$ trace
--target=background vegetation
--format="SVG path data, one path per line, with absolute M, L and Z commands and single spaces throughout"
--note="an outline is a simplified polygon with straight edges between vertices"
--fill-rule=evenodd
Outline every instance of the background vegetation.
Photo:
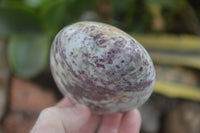
M 6 51 L 6 59 L 12 74 L 24 80 L 40 80 L 43 75 L 50 75 L 49 62 L 49 53 L 51 44 L 57 32 L 65 26 L 75 22 L 88 20 L 93 21 L 98 21 L 111 24 L 123 30 L 131 35 L 139 41 L 149 52 L 155 64 L 157 75 L 157 79 L 154 92 L 164 95 L 171 98 L 178 98 L 191 101 L 196 101 L 199 106 L 200 96 L 200 1 L 196 0 L 0 0 L 0 40 L 3 40 L 2 47 L 4 44 Z

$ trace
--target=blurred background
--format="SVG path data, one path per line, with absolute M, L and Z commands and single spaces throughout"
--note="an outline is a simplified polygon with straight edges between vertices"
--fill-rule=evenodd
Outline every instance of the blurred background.
M 200 1 L 196 0 L 115 0 L 0 0 L 0 133 L 27 133 L 31 129 L 37 118 L 41 110 L 49 106 L 53 105 L 63 97 L 58 90 L 51 76 L 49 65 L 49 52 L 51 44 L 57 32 L 65 26 L 78 21 L 88 20 L 108 23 L 117 27 L 127 32 L 142 44 L 150 54 L 154 62 L 157 74 L 157 78 L 154 92 L 149 100 L 143 106 L 139 108 L 142 114 L 143 123 L 142 124 L 141 133 L 200 133 Z

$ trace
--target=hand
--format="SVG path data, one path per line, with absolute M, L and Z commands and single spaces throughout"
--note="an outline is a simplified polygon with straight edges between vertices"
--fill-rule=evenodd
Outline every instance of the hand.
M 45 109 L 42 111 L 36 123 L 31 131 L 31 133 L 94 133 L 100 121 L 102 120 L 101 124 L 99 128 L 98 133 L 139 133 L 141 122 L 141 117 L 139 111 L 136 109 L 132 111 L 126 113 L 122 113 L 105 115 L 101 116 L 102 115 L 97 115 L 91 114 L 90 110 L 86 107 L 82 105 L 75 105 L 75 106 L 66 98 L 65 98 L 55 106 Z

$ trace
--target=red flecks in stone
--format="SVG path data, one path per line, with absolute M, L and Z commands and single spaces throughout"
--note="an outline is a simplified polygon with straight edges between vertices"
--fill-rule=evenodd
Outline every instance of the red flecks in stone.
M 102 64 L 98 64 L 97 62 L 96 66 L 98 67 L 102 67 L 101 68 L 105 69 L 105 66 Z
M 140 73 L 143 69 L 143 67 L 140 67 L 139 69 Z
M 100 43 L 98 44 L 102 44 L 108 41 L 106 39 L 102 39 L 98 41 Z
M 84 52 L 84 56 L 88 58 L 92 57 L 91 56 L 91 54 L 85 53 Z
M 128 74 L 126 73 L 121 74 L 122 77 Z
M 118 65 L 116 65 L 116 68 L 120 69 L 120 66 Z

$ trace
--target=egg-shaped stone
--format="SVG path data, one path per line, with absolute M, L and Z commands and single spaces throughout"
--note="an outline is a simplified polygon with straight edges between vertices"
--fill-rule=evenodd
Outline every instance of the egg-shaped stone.
M 78 104 L 76 103 L 87 105 L 93 113 L 102 114 L 122 112 L 129 111 L 142 105 L 150 96 L 153 90 L 155 82 L 155 71 L 153 63 L 149 55 L 142 45 L 129 35 L 121 30 L 113 26 L 97 22 L 83 21 L 85 22 L 80 22 L 64 27 L 56 36 L 51 47 L 50 60 L 51 69 L 55 82 L 62 93 L 70 99 L 73 103 Z

